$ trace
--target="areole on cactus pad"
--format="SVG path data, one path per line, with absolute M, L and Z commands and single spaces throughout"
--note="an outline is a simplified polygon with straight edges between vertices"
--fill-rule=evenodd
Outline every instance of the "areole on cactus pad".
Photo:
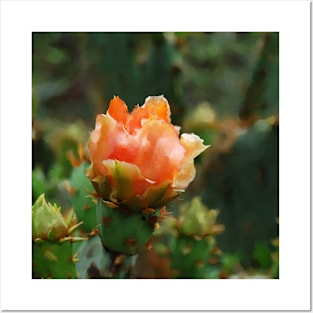
M 97 114 L 96 125 L 91 134 L 89 145 L 91 165 L 87 170 L 87 174 L 99 196 L 117 206 L 122 206 L 133 212 L 138 212 L 147 208 L 160 208 L 183 192 L 195 176 L 194 158 L 204 151 L 208 146 L 204 145 L 202 139 L 194 134 L 183 134 L 179 137 L 179 127 L 172 125 L 170 121 L 170 108 L 168 102 L 164 96 L 152 96 L 146 98 L 144 105 L 137 106 L 130 114 L 124 101 L 117 96 L 112 99 L 106 114 Z

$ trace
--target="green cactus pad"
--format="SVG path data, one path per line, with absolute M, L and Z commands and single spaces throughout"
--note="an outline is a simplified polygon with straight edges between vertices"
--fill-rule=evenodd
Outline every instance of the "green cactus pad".
M 177 276 L 180 278 L 203 278 L 203 271 L 207 265 L 210 253 L 212 251 L 215 242 L 213 238 L 204 238 L 198 240 L 190 236 L 183 236 L 178 237 L 171 249 L 170 257 L 171 261 L 171 268 L 177 271 Z
M 33 243 L 33 272 L 35 277 L 42 278 L 58 278 L 62 279 L 71 278 L 77 278 L 76 269 L 73 257 L 72 256 L 72 243 L 69 241 L 59 242 L 41 241 L 37 241 Z
M 87 233 L 91 232 L 96 226 L 96 205 L 93 200 L 91 193 L 93 191 L 93 187 L 90 181 L 86 176 L 85 171 L 89 164 L 82 162 L 82 164 L 78 167 L 73 168 L 72 175 L 69 182 L 71 187 L 74 188 L 71 195 L 71 202 L 76 214 L 79 221 L 83 221 L 82 228 Z
M 100 199 L 97 208 L 97 222 L 102 225 L 99 228 L 99 234 L 103 244 L 108 249 L 116 253 L 122 253 L 128 255 L 136 254 L 139 248 L 145 244 L 151 236 L 153 231 L 154 225 L 146 219 L 144 215 L 137 213 L 133 213 L 131 214 L 119 207 L 117 208 L 110 208 Z

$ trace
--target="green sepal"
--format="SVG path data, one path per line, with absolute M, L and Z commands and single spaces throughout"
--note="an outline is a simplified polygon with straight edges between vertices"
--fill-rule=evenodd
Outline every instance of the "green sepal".
M 175 191 L 171 186 L 171 181 L 166 181 L 157 185 L 148 187 L 143 195 L 137 195 L 132 198 L 122 205 L 127 206 L 131 211 L 138 212 L 146 208 L 151 208 L 156 209 L 160 208 L 165 205 L 169 202 L 173 200 L 181 194 L 181 192 Z
M 62 279 L 73 278 L 77 278 L 76 268 L 72 254 L 72 243 L 69 241 L 60 242 L 40 241 L 34 241 L 33 244 L 33 272 L 35 277 L 42 278 L 57 278 Z
M 149 208 L 155 209 L 160 208 L 180 195 L 182 191 L 175 190 L 172 186 L 172 180 L 167 180 L 157 184 L 147 181 L 142 175 L 139 168 L 136 165 L 121 161 L 109 159 L 102 162 L 109 172 L 106 176 L 97 176 L 91 179 L 92 185 L 100 196 L 106 201 L 112 202 L 115 205 L 124 207 L 133 212 L 139 212 L 144 209 Z M 144 194 L 136 194 L 134 186 L 137 184 L 142 184 L 147 185 Z M 93 176 L 94 174 L 93 164 L 87 170 L 89 176 Z
M 137 253 L 139 248 L 141 248 L 148 240 L 151 236 L 153 231 L 154 225 L 144 218 L 144 215 L 137 213 L 130 213 L 119 207 L 115 208 L 108 207 L 102 200 L 99 200 L 97 207 L 97 221 L 100 225 L 99 230 L 99 234 L 104 247 L 111 251 L 128 255 L 133 255 Z

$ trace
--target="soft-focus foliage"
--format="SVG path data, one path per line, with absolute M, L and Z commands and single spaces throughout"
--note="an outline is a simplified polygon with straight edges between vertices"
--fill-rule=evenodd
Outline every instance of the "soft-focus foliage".
M 85 222 L 70 236 L 89 238 L 82 243 L 65 241 L 60 250 L 58 241 L 39 263 L 47 259 L 54 264 L 55 256 L 60 260 L 75 259 L 74 255 L 79 252 L 81 261 L 75 264 L 78 277 L 83 278 L 109 277 L 114 272 L 116 277 L 166 278 L 171 277 L 228 278 L 260 277 L 279 278 L 278 225 L 276 221 L 279 214 L 278 208 L 279 78 L 279 33 L 33 33 L 33 107 L 32 134 L 33 156 L 32 186 L 33 202 L 44 192 L 48 202 L 57 203 L 61 214 L 66 216 L 73 206 L 75 211 L 74 220 Z M 180 133 L 195 133 L 211 148 L 194 160 L 197 173 L 195 179 L 181 196 L 166 207 L 171 214 L 171 219 L 153 217 L 154 230 L 160 219 L 164 221 L 159 230 L 146 245 L 152 249 L 141 248 L 134 268 L 130 271 L 133 259 L 119 259 L 112 262 L 100 246 L 95 209 L 98 199 L 90 182 L 83 171 L 90 166 L 87 143 L 94 126 L 95 116 L 107 111 L 114 95 L 124 99 L 130 111 L 148 96 L 164 95 L 171 107 L 171 122 L 182 127 Z M 41 269 L 43 274 L 35 273 L 35 277 L 75 277 L 71 261 L 68 273 L 57 270 L 53 273 L 48 269 Z M 46 251 L 49 239 L 40 244 L 32 242 L 37 251 Z M 118 271 L 109 273 L 107 266 L 112 263 Z M 198 239 L 213 229 L 215 233 L 204 239 Z M 196 250 L 191 255 L 188 246 Z

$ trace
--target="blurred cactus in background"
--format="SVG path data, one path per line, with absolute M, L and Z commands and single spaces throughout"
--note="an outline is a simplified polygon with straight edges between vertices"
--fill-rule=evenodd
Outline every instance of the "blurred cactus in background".
M 199 197 L 195 197 L 190 203 L 186 203 L 180 206 L 177 219 L 172 218 L 165 221 L 167 227 L 161 227 L 158 233 L 159 236 L 166 236 L 168 239 L 162 244 L 157 242 L 155 248 L 157 253 L 164 255 L 170 260 L 171 277 L 176 278 L 219 278 L 213 276 L 218 273 L 211 264 L 217 263 L 220 252 L 216 244 L 215 234 L 220 233 L 224 229 L 222 225 L 216 225 L 216 219 L 218 212 L 215 210 L 208 210 L 202 203 Z
M 225 273 L 226 267 L 223 262 L 226 257 L 218 246 L 216 236 L 224 231 L 224 226 L 215 222 L 219 212 L 214 209 L 209 209 L 204 205 L 199 197 L 195 197 L 191 201 L 180 205 L 176 213 L 176 217 L 171 216 L 164 220 L 160 227 L 154 234 L 150 243 L 150 250 L 142 250 L 139 254 L 134 271 L 135 276 L 141 278 L 208 278 L 212 279 L 221 278 L 226 278 Z M 227 275 L 228 277 L 233 271 L 233 266 L 237 265 L 234 260 L 230 266 L 230 270 Z
M 243 259 L 243 264 L 248 267 L 253 266 L 255 261 L 252 255 L 257 243 L 264 245 L 271 251 L 270 239 L 278 235 L 278 227 L 275 221 L 278 214 L 278 143 L 278 123 L 278 37 L 277 33 L 265 34 L 260 38 L 258 56 L 250 85 L 247 89 L 247 94 L 242 101 L 243 105 L 240 111 L 241 118 L 230 118 L 217 121 L 217 142 L 212 143 L 213 149 L 205 167 L 203 178 L 206 188 L 202 193 L 204 202 L 219 208 L 221 213 L 220 218 L 227 230 L 222 234 L 219 242 L 222 249 L 230 252 L 241 251 Z
M 279 278 L 278 190 L 279 124 L 279 33 L 188 33 L 184 32 L 152 33 L 98 33 L 33 33 L 32 139 L 33 257 L 33 278 Z M 175 182 L 172 157 L 178 151 L 176 142 L 166 139 L 158 154 L 151 148 L 133 153 L 129 145 L 124 146 L 127 132 L 131 132 L 129 112 L 137 104 L 138 117 L 132 123 L 142 129 L 147 118 L 138 106 L 148 95 L 166 98 L 171 107 L 170 122 L 181 127 L 173 126 L 176 133 L 189 133 L 180 139 L 186 149 L 199 137 L 210 146 L 208 152 L 192 158 L 192 163 Z M 107 110 L 119 125 L 119 131 L 105 136 L 100 131 L 101 144 L 97 141 L 94 123 L 96 115 L 103 116 Z M 164 134 L 156 124 L 150 129 L 153 136 L 143 136 L 142 143 L 153 138 L 155 146 Z M 110 101 L 115 95 L 115 104 L 122 99 L 128 100 L 126 105 L 110 108 Z M 111 122 L 96 122 L 96 129 L 113 127 Z M 62 209 L 47 202 L 43 195 L 53 203 L 58 203 Z M 89 153 L 90 147 L 100 153 Z M 120 150 L 127 159 L 119 158 Z M 158 111 L 152 119 L 159 120 Z M 111 156 L 107 151 L 117 148 Z M 163 113 L 161 120 L 168 121 Z

